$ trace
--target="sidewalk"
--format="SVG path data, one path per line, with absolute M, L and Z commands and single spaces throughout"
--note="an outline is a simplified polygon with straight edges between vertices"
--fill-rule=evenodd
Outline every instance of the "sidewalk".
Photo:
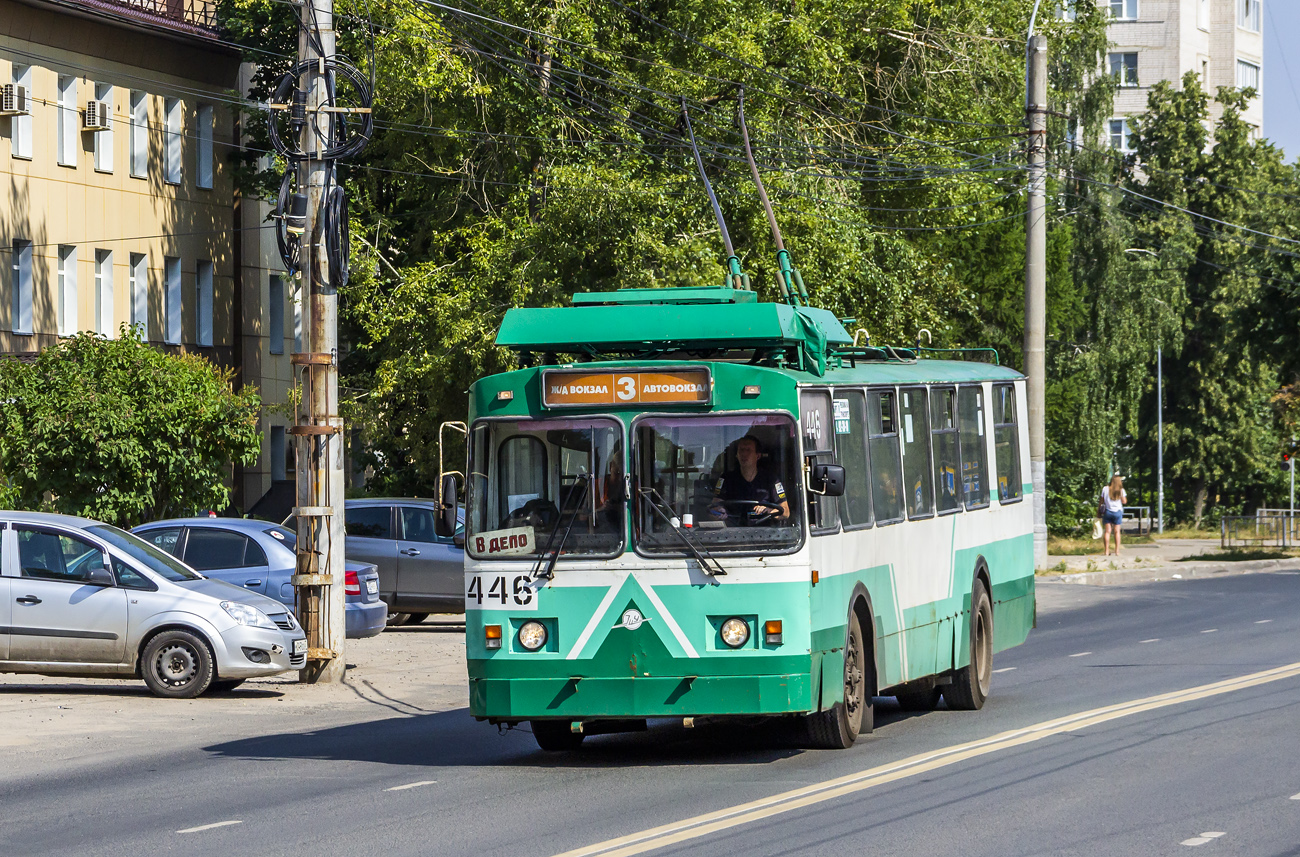
M 1047 568 L 1039 573 L 1042 578 L 1068 583 L 1100 584 L 1140 582 L 1167 579 L 1183 579 L 1233 573 L 1248 573 L 1288 568 L 1300 568 L 1300 557 L 1243 561 L 1207 559 L 1189 562 L 1181 561 L 1186 557 L 1220 553 L 1220 540 L 1216 539 L 1160 539 L 1148 544 L 1125 544 L 1120 555 L 1102 556 L 1102 542 L 1098 539 L 1096 554 L 1069 556 L 1049 555 Z

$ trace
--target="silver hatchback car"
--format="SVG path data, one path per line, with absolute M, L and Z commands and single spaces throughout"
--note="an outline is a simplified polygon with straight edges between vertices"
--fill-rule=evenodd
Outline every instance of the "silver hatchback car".
M 251 677 L 270 675 L 304 666 L 307 651 L 305 633 L 282 603 L 218 580 L 209 579 L 134 535 L 97 521 L 62 515 L 0 511 L 0 671 L 76 677 L 140 677 L 157 696 L 191 699 L 209 689 L 229 690 Z

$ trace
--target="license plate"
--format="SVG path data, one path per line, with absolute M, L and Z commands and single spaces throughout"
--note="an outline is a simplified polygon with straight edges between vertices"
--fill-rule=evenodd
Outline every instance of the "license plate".
M 367 593 L 371 595 L 377 594 L 378 588 L 378 581 L 373 579 L 366 581 L 366 585 Z
M 298 655 L 307 653 L 307 639 L 295 639 L 293 642 L 293 654 Z

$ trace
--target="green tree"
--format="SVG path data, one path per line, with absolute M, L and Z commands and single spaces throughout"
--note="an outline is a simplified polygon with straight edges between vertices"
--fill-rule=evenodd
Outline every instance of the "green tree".
M 257 417 L 260 401 L 255 387 L 233 392 L 231 371 L 219 369 L 198 355 L 167 354 L 142 342 L 137 331 L 123 325 L 116 340 L 83 332 L 40 352 L 32 361 L 0 360 L 0 490 L 5 507 L 83 515 L 127 528 L 149 520 L 228 506 L 232 463 L 254 464 L 261 445 Z

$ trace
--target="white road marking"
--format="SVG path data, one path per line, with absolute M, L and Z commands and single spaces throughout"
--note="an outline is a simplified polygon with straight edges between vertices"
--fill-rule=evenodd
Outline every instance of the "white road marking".
M 200 832 L 223 827 L 241 824 L 243 820 L 228 820 L 219 822 L 202 825 L 176 831 L 179 834 L 186 834 Z
M 1265 619 L 1263 620 L 1259 620 L 1254 623 L 1256 624 L 1263 624 L 1272 622 L 1273 620 L 1269 619 Z
M 1089 650 L 1084 652 L 1074 654 L 1068 656 L 1072 658 L 1080 657 L 1092 654 Z
M 385 791 L 391 792 L 411 789 L 434 784 L 438 781 L 429 780 L 431 781 L 419 781 L 385 789 Z
M 1140 643 L 1146 644 L 1147 643 L 1151 643 L 1159 641 L 1160 638 L 1153 638 L 1149 639 L 1140 641 Z
M 1298 794 L 1291 796 L 1290 800 L 1293 800 L 1300 801 L 1300 793 L 1296 793 Z
M 1200 836 L 1213 839 L 1226 835 L 1225 832 L 1210 831 L 1212 832 L 1203 832 Z
M 1205 630 L 1202 630 L 1201 633 L 1205 634 L 1217 632 L 1217 629 L 1209 629 Z
M 1007 668 L 1002 668 L 994 670 L 993 673 L 996 674 L 1002 673 L 1015 670 L 1015 667 L 1005 667 Z
M 1179 844 L 1193 847 L 1202 845 L 1212 841 L 1211 839 L 1204 837 L 1195 837 L 1184 840 Z

